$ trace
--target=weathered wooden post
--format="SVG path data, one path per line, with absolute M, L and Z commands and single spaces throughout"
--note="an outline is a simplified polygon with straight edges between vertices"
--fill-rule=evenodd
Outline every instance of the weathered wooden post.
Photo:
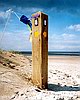
M 33 65 L 32 72 L 32 77 L 33 83 L 39 87 L 40 88 L 47 88 L 48 84 L 48 15 L 45 14 L 41 12 L 38 12 L 32 15 L 32 67 Z

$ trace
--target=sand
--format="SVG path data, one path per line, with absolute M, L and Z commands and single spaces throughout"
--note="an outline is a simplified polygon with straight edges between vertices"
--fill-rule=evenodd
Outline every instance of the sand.
M 80 65 L 80 56 L 49 56 L 48 59 L 48 89 L 43 90 L 39 89 L 35 86 L 33 84 L 31 79 L 32 73 L 32 57 L 30 56 L 26 57 L 22 55 L 18 54 L 16 54 L 8 52 L 3 51 L 1 52 L 0 53 L 0 100 L 50 100 L 80 100 Z

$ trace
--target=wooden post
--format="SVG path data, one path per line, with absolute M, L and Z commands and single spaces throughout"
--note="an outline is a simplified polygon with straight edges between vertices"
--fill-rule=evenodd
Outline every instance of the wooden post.
M 44 89 L 42 88 L 47 88 L 48 84 L 48 16 L 42 13 L 42 12 L 38 12 L 32 15 L 32 79 L 34 84 L 38 86 L 38 87 Z

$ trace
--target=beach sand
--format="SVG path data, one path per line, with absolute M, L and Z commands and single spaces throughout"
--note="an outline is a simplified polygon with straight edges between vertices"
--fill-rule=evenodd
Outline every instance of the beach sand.
M 31 77 L 32 75 L 32 57 L 30 56 L 26 57 L 22 55 L 18 54 L 10 53 L 11 52 L 7 52 L 3 51 L 5 52 L 0 52 L 0 100 L 50 100 L 80 100 L 80 56 L 49 56 L 48 59 L 48 89 L 43 90 L 39 89 L 35 86 L 32 83 Z

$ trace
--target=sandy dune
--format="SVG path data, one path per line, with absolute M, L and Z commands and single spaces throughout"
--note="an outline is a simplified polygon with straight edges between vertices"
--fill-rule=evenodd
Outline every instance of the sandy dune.
M 50 100 L 80 100 L 80 57 L 76 56 L 49 56 L 48 63 L 48 89 L 42 90 L 39 89 L 35 86 L 32 83 L 31 77 L 32 73 L 32 63 L 31 56 L 29 57 L 24 57 L 23 55 L 10 53 L 11 52 L 0 52 L 0 100 Z

